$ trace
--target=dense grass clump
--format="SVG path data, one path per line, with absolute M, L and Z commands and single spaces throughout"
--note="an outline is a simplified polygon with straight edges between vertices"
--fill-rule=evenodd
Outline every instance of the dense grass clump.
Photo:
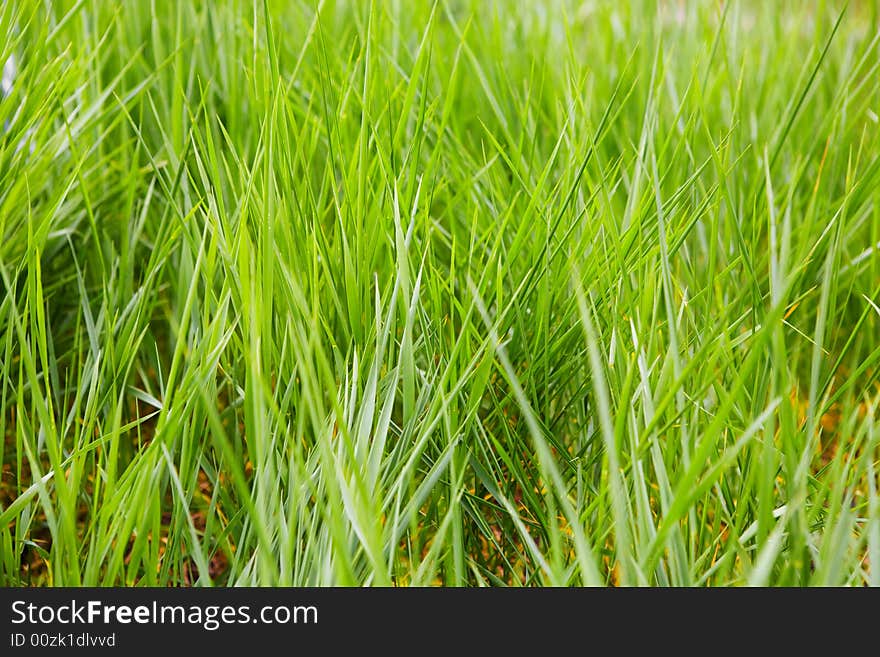
M 247 1 L 11 1 L 0 4 L 0 63 L 15 55 L 18 71 L 0 110 L 0 396 L 0 582 L 9 585 L 580 585 L 880 584 L 880 7 L 874 1 L 849 2 L 495 0 Z

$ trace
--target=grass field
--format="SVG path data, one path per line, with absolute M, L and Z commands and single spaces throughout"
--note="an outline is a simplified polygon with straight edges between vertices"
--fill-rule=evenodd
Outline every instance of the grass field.
M 0 64 L 13 55 L 18 68 L 0 111 L 0 580 L 5 585 L 880 585 L 880 3 L 818 1 L 411 1 L 11 1 L 0 4 Z

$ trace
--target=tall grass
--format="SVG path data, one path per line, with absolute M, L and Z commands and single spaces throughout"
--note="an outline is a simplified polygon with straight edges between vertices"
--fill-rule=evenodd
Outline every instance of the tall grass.
M 880 8 L 876 2 L 669 2 L 448 0 L 141 2 L 11 0 L 0 5 L 0 62 L 15 54 L 19 68 L 10 95 L 0 102 L 0 169 L 0 581 L 8 585 L 880 585 L 880 70 Z

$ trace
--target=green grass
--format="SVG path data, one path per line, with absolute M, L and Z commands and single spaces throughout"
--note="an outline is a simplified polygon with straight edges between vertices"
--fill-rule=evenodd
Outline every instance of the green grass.
M 14 52 L 20 67 L 11 93 L 0 105 L 0 343 L 0 582 L 9 585 L 880 585 L 880 5 L 875 1 L 720 2 L 439 0 L 147 2 L 11 0 L 0 5 L 0 63 Z

